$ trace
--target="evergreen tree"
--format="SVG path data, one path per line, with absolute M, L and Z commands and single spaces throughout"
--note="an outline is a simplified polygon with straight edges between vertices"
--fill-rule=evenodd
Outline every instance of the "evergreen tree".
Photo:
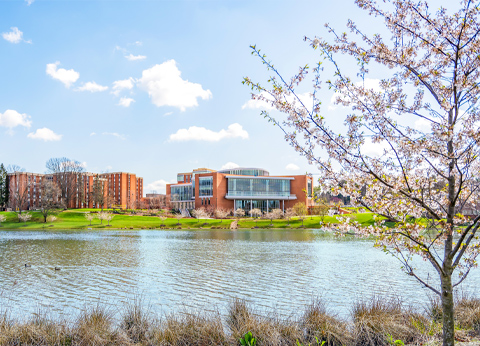
M 4 209 L 6 206 L 8 202 L 9 194 L 9 189 L 8 174 L 3 164 L 4 163 L 0 164 L 0 209 Z

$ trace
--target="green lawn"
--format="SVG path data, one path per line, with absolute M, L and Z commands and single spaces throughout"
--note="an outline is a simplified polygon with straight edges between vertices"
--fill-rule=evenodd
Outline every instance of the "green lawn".
M 91 226 L 84 216 L 85 209 L 78 210 L 68 210 L 60 212 L 56 215 L 57 219 L 53 222 L 44 223 L 42 215 L 38 212 L 31 212 L 32 216 L 31 220 L 25 223 L 19 222 L 16 213 L 10 212 L 0 212 L 0 215 L 5 215 L 7 220 L 0 224 L 2 229 L 25 229 L 29 230 L 49 228 L 50 229 L 85 229 L 89 228 L 96 229 L 152 229 L 160 228 L 162 222 L 158 217 L 116 214 L 108 227 L 105 220 L 102 225 L 98 219 L 94 219 Z M 302 221 L 298 217 L 288 221 L 284 219 L 278 220 L 274 220 L 271 226 L 271 220 L 247 218 L 240 219 L 238 227 L 241 229 L 250 229 L 255 227 L 262 228 L 273 228 L 277 229 L 294 228 L 302 228 Z M 221 220 L 217 219 L 198 220 L 191 218 L 180 219 L 181 229 L 218 228 L 224 228 L 229 229 L 233 218 Z M 373 223 L 373 218 L 371 213 L 363 213 L 361 214 L 351 214 L 347 216 L 354 218 L 363 225 L 368 225 Z M 318 216 L 309 216 L 304 219 L 303 228 L 319 228 L 322 218 Z M 173 218 L 169 218 L 163 222 L 165 228 L 179 228 L 177 219 Z M 327 223 L 337 223 L 336 218 L 327 216 L 322 219 Z M 89 211 L 99 211 L 96 209 Z

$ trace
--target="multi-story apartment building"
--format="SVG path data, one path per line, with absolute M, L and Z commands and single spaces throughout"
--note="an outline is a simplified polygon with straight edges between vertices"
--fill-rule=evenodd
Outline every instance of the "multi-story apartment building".
M 60 191 L 59 198 L 67 208 L 93 208 L 108 207 L 112 205 L 116 205 L 124 208 L 132 208 L 136 207 L 136 202 L 141 200 L 143 196 L 143 178 L 137 178 L 135 174 L 125 173 L 121 172 L 115 173 L 99 174 L 87 172 L 72 172 L 48 174 L 44 174 L 24 172 L 8 173 L 9 181 L 9 207 L 13 209 L 38 209 L 41 205 L 41 201 L 43 184 L 47 181 L 51 181 L 57 184 Z
M 175 209 L 197 209 L 203 207 L 209 207 L 235 210 L 241 208 L 247 211 L 257 208 L 265 212 L 276 208 L 284 210 L 291 207 L 298 202 L 303 202 L 307 207 L 312 205 L 313 179 L 308 175 L 270 176 L 269 172 L 263 169 L 253 168 L 239 168 L 216 171 L 204 168 L 200 168 L 188 173 L 178 173 L 176 184 L 167 184 L 166 194 Z
M 136 208 L 138 203 L 143 199 L 143 178 L 135 176 L 135 174 L 123 172 L 116 172 L 112 173 L 105 173 L 100 176 L 108 180 L 108 194 L 112 200 L 112 204 L 120 207 L 121 208 Z

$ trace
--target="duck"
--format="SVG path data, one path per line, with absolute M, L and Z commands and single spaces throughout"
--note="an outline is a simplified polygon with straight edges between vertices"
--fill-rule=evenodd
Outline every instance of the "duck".
M 27 268 L 31 267 L 31 264 L 25 263 L 25 267 Z
M 55 267 L 55 271 L 58 271 L 62 269 L 59 267 Z

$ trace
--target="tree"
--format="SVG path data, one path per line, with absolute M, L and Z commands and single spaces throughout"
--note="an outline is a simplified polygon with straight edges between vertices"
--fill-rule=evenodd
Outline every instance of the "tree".
M 270 226 L 273 226 L 273 220 L 276 219 L 280 219 L 283 213 L 281 209 L 274 209 L 270 211 L 269 212 L 264 214 L 264 218 L 268 219 L 271 221 Z
M 30 213 L 24 213 L 22 214 L 17 214 L 19 221 L 19 222 L 21 221 L 25 223 L 26 225 L 26 222 L 30 220 L 32 216 Z
M 39 194 L 39 200 L 38 202 L 41 214 L 44 217 L 44 221 L 46 224 L 48 216 L 53 214 L 65 206 L 63 204 L 60 200 L 61 191 L 56 182 L 48 179 L 43 179 Z
M 165 221 L 167 218 L 166 216 L 162 215 L 160 215 L 159 218 L 161 222 L 160 227 L 166 226 L 165 225 Z
M 252 209 L 248 212 L 250 216 L 255 218 L 256 224 L 256 228 L 258 224 L 258 222 L 257 218 L 262 215 L 262 211 L 261 210 L 257 208 L 254 208 Z
M 101 224 L 103 224 L 103 220 L 107 220 L 107 226 L 111 226 L 109 224 L 109 222 L 113 219 L 114 215 L 106 212 L 100 212 L 97 214 L 97 218 L 101 221 Z
M 97 174 L 93 179 L 92 198 L 94 206 L 100 206 L 101 210 L 102 212 L 104 207 L 104 206 L 107 202 L 107 195 L 105 189 L 105 180 L 102 178 Z
M 20 181 L 19 175 L 14 174 L 14 184 L 9 184 L 9 200 L 8 204 L 10 208 L 11 208 L 20 215 L 22 213 L 22 209 L 24 210 L 28 208 L 30 185 L 28 181 L 23 185 Z M 11 175 L 8 180 L 12 179 Z
M 296 217 L 296 213 L 294 209 L 295 208 L 289 208 L 285 211 L 284 216 L 287 220 L 287 225 L 290 225 L 290 221 L 295 215 Z
M 196 209 L 192 211 L 193 216 L 197 219 L 200 220 L 202 219 L 206 219 L 210 216 L 206 209 L 202 208 L 198 209 Z
M 302 222 L 302 227 L 304 227 L 304 221 L 308 213 L 308 210 L 304 202 L 297 202 L 293 207 L 293 208 L 295 211 L 295 215 L 298 216 L 299 220 L 300 218 Z
M 220 208 L 216 209 L 215 209 L 214 213 L 216 218 L 220 218 L 222 223 L 224 218 L 225 218 L 229 215 L 230 215 L 231 210 L 227 210 Z
M 85 213 L 84 216 L 90 223 L 90 227 L 92 224 L 92 220 L 96 217 L 95 214 L 89 213 Z
M 46 163 L 47 172 L 53 174 L 54 178 L 61 190 L 61 202 L 68 208 L 75 199 L 79 199 L 78 193 L 80 189 L 78 185 L 80 181 L 80 177 L 84 170 L 84 166 L 78 161 L 69 159 L 65 157 L 59 158 L 51 158 Z
M 1 223 L 6 221 L 6 216 L 4 215 L 0 215 L 0 228 L 2 226 Z
M 245 215 L 245 213 L 244 209 L 240 208 L 237 208 L 234 213 L 237 218 L 242 217 L 246 216 Z
M 9 196 L 9 177 L 6 169 L 3 164 L 0 164 L 0 210 L 4 210 L 8 202 Z
M 180 220 L 184 217 L 182 213 L 181 212 L 176 214 L 175 213 L 175 217 L 177 220 L 177 225 L 180 226 L 181 224 Z
M 359 42 L 327 25 L 328 31 L 333 35 L 331 40 L 316 38 L 306 40 L 325 59 L 313 68 L 313 87 L 308 103 L 303 101 L 297 90 L 309 71 L 306 65 L 290 80 L 283 77 L 254 45 L 253 51 L 274 75 L 269 80 L 273 87 L 265 88 L 245 77 L 244 82 L 252 87 L 256 94 L 253 98 L 263 100 L 286 115 L 283 119 L 263 113 L 270 120 L 281 128 L 290 144 L 320 170 L 323 185 L 332 185 L 333 193 L 351 197 L 352 202 L 379 215 L 372 227 L 361 227 L 345 218 L 340 230 L 377 235 L 377 244 L 402 261 L 404 270 L 441 298 L 443 322 L 443 345 L 454 345 L 454 303 L 453 288 L 461 283 L 475 265 L 480 246 L 476 241 L 480 220 L 478 211 L 468 219 L 463 214 L 465 207 L 479 200 L 479 126 L 480 68 L 478 54 L 480 39 L 479 5 L 477 1 L 462 0 L 459 11 L 449 12 L 443 8 L 432 14 L 426 3 L 410 1 L 391 1 L 390 11 L 369 0 L 357 0 L 356 5 L 382 20 L 392 39 L 384 40 L 381 34 L 367 35 L 351 20 L 347 26 Z M 322 114 L 319 96 L 324 84 L 334 91 L 337 104 L 348 109 L 344 130 L 335 130 L 328 118 Z M 440 283 L 435 285 L 419 275 L 410 260 L 417 254 L 432 264 Z M 366 150 L 365 143 L 383 149 L 374 155 Z M 353 74 L 345 73 L 343 63 L 359 68 Z M 377 82 L 369 77 L 374 73 L 382 74 L 383 79 Z M 323 149 L 329 157 L 318 157 L 318 149 Z M 453 273 L 460 275 L 454 283 Z

